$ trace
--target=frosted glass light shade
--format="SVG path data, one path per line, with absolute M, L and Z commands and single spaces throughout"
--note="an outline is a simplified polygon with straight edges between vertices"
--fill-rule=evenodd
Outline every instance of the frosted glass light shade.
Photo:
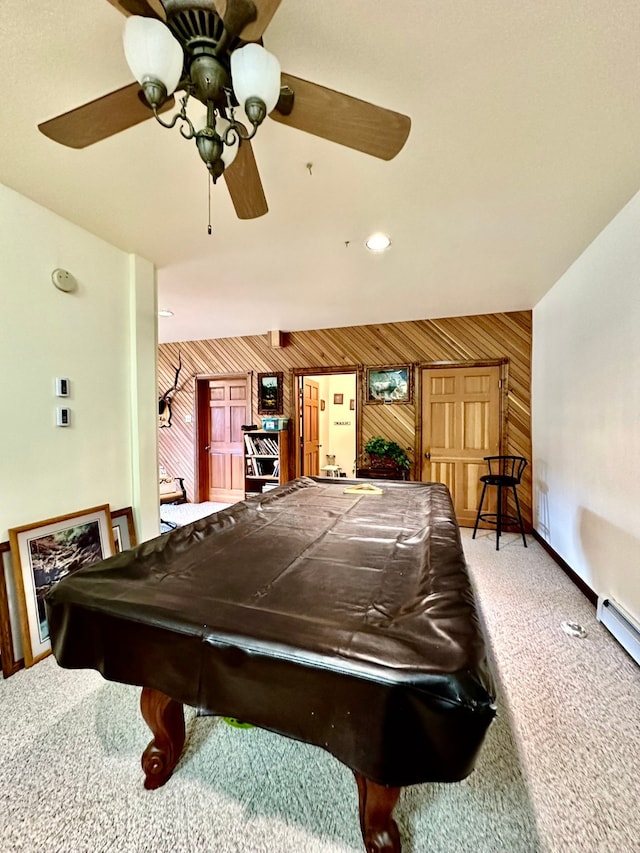
M 224 144 L 221 157 L 226 169 L 234 162 L 237 155 L 239 147 L 239 139 L 236 133 L 236 141 L 231 145 Z M 222 137 L 231 123 L 222 117 L 218 116 L 216 122 L 216 132 Z
M 159 19 L 131 16 L 126 21 L 123 37 L 123 41 L 126 60 L 134 76 L 141 85 L 149 78 L 161 81 L 170 95 L 174 92 L 181 78 L 184 59 L 182 48 L 166 26 Z
M 276 57 L 257 44 L 251 43 L 231 53 L 231 73 L 233 90 L 240 105 L 243 106 L 249 97 L 258 97 L 265 103 L 267 114 L 273 110 L 278 100 L 280 91 L 280 64 Z

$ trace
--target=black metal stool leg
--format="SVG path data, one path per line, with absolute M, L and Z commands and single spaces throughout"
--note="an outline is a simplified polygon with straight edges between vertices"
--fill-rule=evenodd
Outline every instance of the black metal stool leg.
M 476 534 L 481 515 L 482 508 L 486 490 L 487 486 L 486 481 L 483 485 L 478 511 L 476 517 L 474 529 L 473 533 L 472 538 L 475 539 Z
M 499 546 L 500 538 L 502 530 L 502 486 L 498 484 L 497 489 L 497 504 L 496 508 L 497 512 L 496 523 L 497 530 L 496 539 L 496 550 L 499 550 Z
M 516 488 L 517 487 L 513 486 L 513 490 L 520 528 L 521 534 L 523 539 L 524 547 L 527 547 L 527 544 L 523 524 L 519 502 Z

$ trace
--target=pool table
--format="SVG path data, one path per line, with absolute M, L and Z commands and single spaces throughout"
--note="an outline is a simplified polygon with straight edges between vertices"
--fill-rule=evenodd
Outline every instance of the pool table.
M 494 683 L 486 654 L 485 639 L 468 574 L 449 491 L 443 484 L 304 477 L 178 529 L 63 578 L 47 595 L 47 609 L 53 652 L 63 667 L 97 669 L 106 679 L 142 686 L 141 711 L 154 737 L 141 756 L 146 788 L 157 788 L 169 779 L 180 757 L 185 735 L 183 704 L 207 713 L 235 718 L 326 749 L 353 770 L 359 794 L 360 820 L 365 847 L 371 853 L 400 853 L 401 843 L 392 812 L 402 786 L 428 782 L 455 782 L 469 775 L 495 711 Z

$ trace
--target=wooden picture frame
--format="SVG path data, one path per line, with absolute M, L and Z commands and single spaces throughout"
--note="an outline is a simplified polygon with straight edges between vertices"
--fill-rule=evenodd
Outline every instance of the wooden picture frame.
M 137 537 L 136 533 L 132 507 L 127 507 L 111 511 L 112 530 L 114 538 L 115 553 L 119 553 L 133 547 L 137 544 Z
M 335 393 L 333 396 L 333 401 L 334 405 L 342 405 L 344 400 L 344 397 L 342 393 Z
M 15 591 L 10 546 L 10 542 L 0 542 L 0 654 L 3 676 L 5 680 L 24 666 L 19 618 Z
M 355 409 L 355 401 L 354 399 L 350 399 L 350 405 L 349 407 L 351 411 L 354 411 Z
M 265 415 L 283 415 L 283 372 L 276 372 L 274 373 L 259 373 L 257 378 L 258 386 L 258 414 Z
M 326 404 L 324 399 L 321 399 L 320 402 L 320 409 L 321 411 L 325 411 Z
M 44 595 L 51 586 L 63 577 L 83 567 L 100 561 L 114 554 L 115 548 L 109 505 L 102 505 L 96 507 L 15 528 L 9 530 L 14 579 L 19 607 L 25 667 L 29 667 L 50 654 L 51 650 L 44 600 Z
M 390 366 L 368 367 L 366 371 L 366 396 L 365 403 L 370 404 L 406 404 L 412 402 L 413 384 L 412 367 L 408 364 L 398 366 Z

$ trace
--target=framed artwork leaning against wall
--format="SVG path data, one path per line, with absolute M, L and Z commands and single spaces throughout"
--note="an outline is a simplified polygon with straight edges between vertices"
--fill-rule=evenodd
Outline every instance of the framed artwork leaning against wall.
M 133 547 L 137 544 L 137 539 L 132 507 L 127 507 L 111 511 L 112 530 L 114 539 L 115 552 L 119 553 Z
M 102 560 L 114 554 L 115 550 L 111 518 L 108 505 L 103 505 L 9 530 L 14 577 L 20 615 L 25 666 L 29 667 L 48 655 L 51 651 L 44 596 L 54 583 L 74 571 Z
M 0 543 L 0 654 L 3 678 L 7 678 L 19 670 L 24 665 L 20 632 L 20 622 L 17 609 L 17 600 L 15 592 L 10 545 L 9 541 Z

